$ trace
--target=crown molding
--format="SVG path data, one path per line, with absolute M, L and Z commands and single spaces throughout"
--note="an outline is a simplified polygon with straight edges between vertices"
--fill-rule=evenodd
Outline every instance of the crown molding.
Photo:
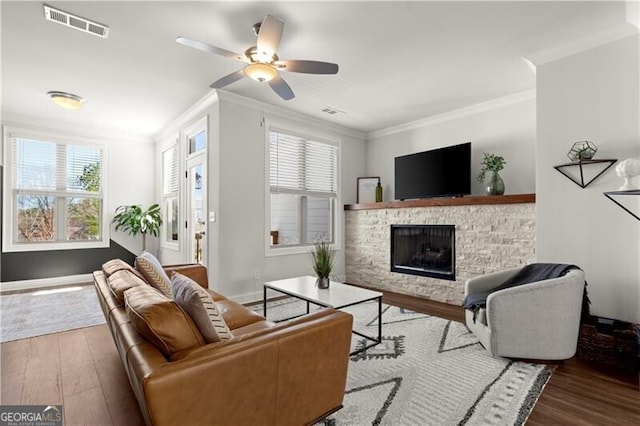
M 157 143 L 162 141 L 172 135 L 176 134 L 184 127 L 197 119 L 201 118 L 204 112 L 219 101 L 218 90 L 211 90 L 202 97 L 177 117 L 169 123 L 161 130 L 153 136 L 153 140 Z
M 570 56 L 620 40 L 629 37 L 636 35 L 640 32 L 638 26 L 630 16 L 627 17 L 628 21 L 604 31 L 599 32 L 552 48 L 536 52 L 532 52 L 523 56 L 523 59 L 527 60 L 537 67 Z
M 347 136 L 362 140 L 366 138 L 365 133 L 342 126 L 337 125 L 285 108 L 261 102 L 257 100 L 246 97 L 221 90 L 211 90 L 194 104 L 154 136 L 153 138 L 157 143 L 178 132 L 186 125 L 190 122 L 201 117 L 205 112 L 209 108 L 217 102 L 224 102 L 233 104 L 259 111 L 271 117 L 309 124 Z
M 456 119 L 488 111 L 531 100 L 536 99 L 536 92 L 534 88 L 509 95 L 444 113 L 432 116 L 395 126 L 367 133 L 367 140 L 373 139 L 399 133 L 424 127 L 431 125 Z
M 25 127 L 42 132 L 55 132 L 65 134 L 76 137 L 84 137 L 107 142 L 112 141 L 116 141 L 134 143 L 154 143 L 153 139 L 145 135 L 111 129 L 92 126 L 85 126 L 74 123 L 60 121 L 44 120 L 39 118 L 14 114 L 2 113 L 2 124 L 11 127 Z
M 274 118 L 292 120 L 302 123 L 310 124 L 316 127 L 320 127 L 340 134 L 362 140 L 366 140 L 366 133 L 320 119 L 295 111 L 282 107 L 270 104 L 264 103 L 260 101 L 224 91 L 219 90 L 218 93 L 220 100 L 253 109 L 257 111 L 262 111 L 266 114 Z

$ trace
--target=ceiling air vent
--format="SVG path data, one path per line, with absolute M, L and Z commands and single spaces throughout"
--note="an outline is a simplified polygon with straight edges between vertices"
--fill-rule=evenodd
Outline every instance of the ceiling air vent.
M 330 115 L 338 114 L 338 113 L 342 114 L 346 114 L 346 112 L 337 108 L 329 106 L 328 106 L 321 110 L 321 111 Z
M 55 9 L 48 5 L 44 5 L 45 20 L 57 23 L 97 36 L 104 38 L 108 38 L 109 31 L 108 27 L 99 23 L 68 13 L 58 9 Z

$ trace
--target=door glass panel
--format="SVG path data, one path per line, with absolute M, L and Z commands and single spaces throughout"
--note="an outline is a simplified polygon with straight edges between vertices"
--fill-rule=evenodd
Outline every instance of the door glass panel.
M 203 236 L 205 235 L 206 225 L 204 214 L 204 193 L 203 164 L 198 164 L 190 169 L 191 206 L 191 219 L 193 226 L 194 239 L 193 252 L 193 261 L 201 264 L 203 257 Z

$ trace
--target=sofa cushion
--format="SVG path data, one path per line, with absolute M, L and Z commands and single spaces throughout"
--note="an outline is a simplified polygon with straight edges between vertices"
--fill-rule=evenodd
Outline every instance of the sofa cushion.
M 108 284 L 112 294 L 121 302 L 124 303 L 124 292 L 130 288 L 143 285 L 148 286 L 147 282 L 134 273 L 132 270 L 122 269 L 111 274 L 107 279 Z
M 136 258 L 135 265 L 137 270 L 143 275 L 147 282 L 160 291 L 164 295 L 170 299 L 172 296 L 170 286 L 170 280 L 157 258 L 150 253 L 146 251 Z
M 126 311 L 129 319 L 136 329 L 165 355 L 170 358 L 174 353 L 195 348 L 204 345 L 204 341 L 199 331 L 189 316 L 173 301 L 149 286 L 137 286 L 124 292 Z
M 266 319 L 259 314 L 248 308 L 231 300 L 225 298 L 221 300 L 216 300 L 216 306 L 223 317 L 227 325 L 232 331 L 238 328 L 246 326 L 260 321 L 264 321 Z
M 137 271 L 132 266 L 121 259 L 113 259 L 108 261 L 102 265 L 102 270 L 104 274 L 107 278 L 116 272 L 123 270 L 128 270 L 135 274 L 142 279 L 144 279 L 142 275 Z
M 191 318 L 198 328 L 206 343 L 211 343 L 229 339 L 233 336 L 219 311 L 210 294 L 193 280 L 179 273 L 174 273 L 171 280 L 171 286 L 173 297 L 176 302 Z

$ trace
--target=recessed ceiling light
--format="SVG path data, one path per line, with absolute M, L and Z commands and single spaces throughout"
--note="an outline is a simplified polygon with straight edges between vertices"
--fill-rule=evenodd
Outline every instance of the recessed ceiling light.
M 77 110 L 83 107 L 86 102 L 84 98 L 74 94 L 58 91 L 51 91 L 46 94 L 52 99 L 52 101 L 59 106 L 66 109 L 73 110 Z

